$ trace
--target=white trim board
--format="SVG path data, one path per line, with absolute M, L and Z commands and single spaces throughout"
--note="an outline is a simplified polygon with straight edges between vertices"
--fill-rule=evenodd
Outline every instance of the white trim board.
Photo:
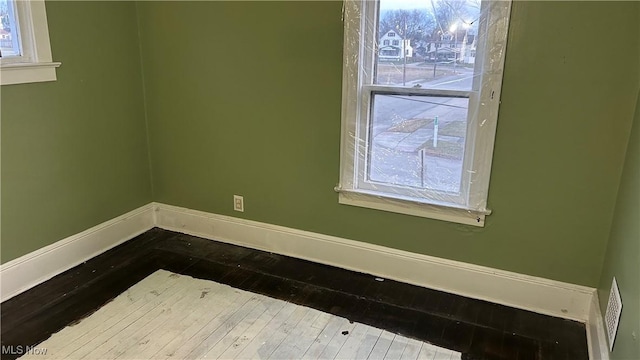
M 153 228 L 155 223 L 153 205 L 148 204 L 139 208 L 88 229 L 1 265 L 0 266 L 0 300 L 5 301 L 47 280 L 132 238 Z
M 253 221 L 203 212 L 164 204 L 154 204 L 157 220 L 156 225 L 161 228 L 233 244 L 299 258 L 430 288 L 559 317 L 585 322 L 589 320 L 594 289 L 587 287 L 429 256 L 346 239 Z
M 356 241 L 269 224 L 209 213 L 157 203 L 151 203 L 16 259 L 0 266 L 0 300 L 4 301 L 29 289 L 156 226 L 209 239 L 290 256 L 457 294 L 545 314 L 585 322 L 587 329 L 587 336 L 590 359 L 609 360 L 609 354 L 596 289 L 419 254 Z
M 606 333 L 603 319 L 599 303 L 599 298 L 596 289 L 593 293 L 588 320 L 586 323 L 589 354 L 589 359 L 608 360 L 609 358 L 609 349 L 606 337 Z

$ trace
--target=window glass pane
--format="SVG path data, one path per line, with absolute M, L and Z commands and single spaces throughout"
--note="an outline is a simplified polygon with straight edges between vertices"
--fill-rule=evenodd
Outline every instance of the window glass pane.
M 19 43 L 18 28 L 15 13 L 15 5 L 14 1 L 8 0 L 0 0 L 0 49 L 3 57 L 20 56 L 21 54 Z
M 473 81 L 478 28 L 478 21 L 480 14 L 480 0 L 381 0 L 378 23 L 378 48 L 376 59 L 376 71 L 375 84 L 403 86 L 439 89 L 471 90 Z
M 468 98 L 374 94 L 372 104 L 372 122 L 367 152 L 368 157 L 367 180 L 390 185 L 399 185 L 417 188 L 459 193 L 461 181 L 467 122 Z

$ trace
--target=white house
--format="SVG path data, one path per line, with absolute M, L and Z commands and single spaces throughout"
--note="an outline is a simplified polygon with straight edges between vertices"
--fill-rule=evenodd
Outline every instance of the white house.
M 0 39 L 5 40 L 11 40 L 11 33 L 3 29 L 0 29 Z
M 413 57 L 413 48 L 411 47 L 409 39 L 403 39 L 395 30 L 390 30 L 384 35 L 380 39 L 378 55 L 380 60 L 400 60 Z
M 452 35 L 446 35 L 439 41 L 433 41 L 428 44 L 427 58 L 432 61 L 447 61 L 451 62 L 455 60 L 457 63 L 464 64 L 475 64 L 476 48 L 476 37 L 474 34 L 470 34 L 466 31 L 461 40 L 456 38 Z

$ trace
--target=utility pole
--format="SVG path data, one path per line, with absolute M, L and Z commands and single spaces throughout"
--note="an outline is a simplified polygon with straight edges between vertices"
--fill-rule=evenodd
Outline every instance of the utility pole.
M 453 49 L 454 55 L 454 60 L 453 71 L 454 75 L 456 74 L 457 56 L 457 29 L 458 25 L 459 24 L 455 23 L 453 24 L 452 24 L 449 30 L 450 30 L 450 32 L 454 33 L 454 45 Z
M 404 62 L 403 69 L 403 86 L 406 86 L 406 74 L 407 56 L 406 45 L 408 40 L 407 39 L 407 24 L 406 13 L 404 16 L 404 29 L 402 43 L 402 50 Z
M 438 57 L 438 42 L 437 39 L 434 43 L 435 51 L 434 66 L 433 73 L 433 77 L 435 80 L 437 67 Z

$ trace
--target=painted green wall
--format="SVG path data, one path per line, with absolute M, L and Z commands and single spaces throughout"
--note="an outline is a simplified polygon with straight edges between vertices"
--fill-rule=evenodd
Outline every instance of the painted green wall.
M 420 253 L 591 286 L 598 286 L 638 87 L 639 37 L 633 26 L 640 21 L 640 4 L 633 2 L 514 2 L 489 202 L 494 212 L 483 229 L 338 204 L 333 188 L 338 180 L 342 65 L 342 3 L 335 1 L 307 2 L 47 2 L 47 6 L 54 59 L 63 62 L 57 82 L 1 87 L 2 159 L 2 263 L 114 217 L 152 200 L 364 241 Z M 143 88 L 136 26 L 136 5 L 140 27 L 150 143 L 147 150 Z M 232 194 L 245 195 L 245 213 L 232 212 Z M 151 154 L 154 191 L 151 195 L 148 149 Z
M 598 292 L 603 315 L 605 313 L 613 276 L 617 281 L 623 303 L 623 308 L 614 349 L 610 359 L 640 359 L 640 190 L 640 94 L 636 108 L 635 118 L 627 150 L 624 168 L 617 199 L 610 239 L 608 245 L 603 271 Z
M 638 2 L 514 2 L 489 200 L 493 212 L 483 229 L 338 204 L 334 187 L 338 181 L 342 63 L 341 2 L 161 2 L 138 2 L 138 13 L 146 84 L 154 201 L 343 237 L 411 251 L 585 285 L 598 286 L 638 85 L 638 36 L 634 29 L 639 20 Z M 232 194 L 245 196 L 245 213 L 232 212 Z
M 46 2 L 53 58 L 64 63 L 57 71 L 57 82 L 5 86 L 1 87 L 2 245 L 1 262 L 5 262 L 115 217 L 151 201 L 151 191 L 145 128 L 145 120 L 135 4 L 130 2 L 73 2 Z

